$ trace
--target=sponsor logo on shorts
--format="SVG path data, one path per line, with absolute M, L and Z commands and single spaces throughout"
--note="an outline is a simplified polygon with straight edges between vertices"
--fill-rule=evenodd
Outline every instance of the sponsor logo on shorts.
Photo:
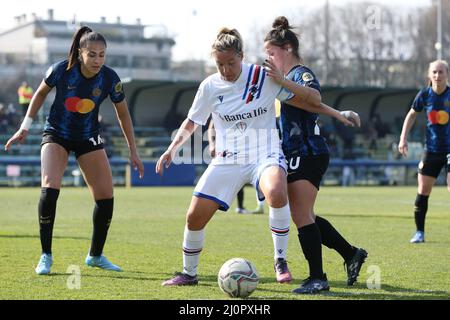
M 233 157 L 233 156 L 238 154 L 237 152 L 227 151 L 229 150 L 225 150 L 223 151 L 218 153 L 217 156 L 217 157 L 228 158 Z
M 422 161 L 421 160 L 418 166 L 418 167 L 420 170 L 423 169 L 424 165 L 424 162 Z

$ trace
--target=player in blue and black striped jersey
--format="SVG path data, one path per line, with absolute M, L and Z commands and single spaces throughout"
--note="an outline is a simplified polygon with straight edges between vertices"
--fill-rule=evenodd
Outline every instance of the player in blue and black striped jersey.
M 95 200 L 95 206 L 93 214 L 93 233 L 91 247 L 85 262 L 89 266 L 120 272 L 121 268 L 113 264 L 102 254 L 113 212 L 113 186 L 111 170 L 104 147 L 104 142 L 99 132 L 100 128 L 98 121 L 99 109 L 102 102 L 109 96 L 114 105 L 119 122 L 129 147 L 131 165 L 138 170 L 142 178 L 144 169 L 137 153 L 132 124 L 121 81 L 115 71 L 105 65 L 106 41 L 103 36 L 87 27 L 82 27 L 75 33 L 70 51 L 68 60 L 56 63 L 49 68 L 44 79 L 32 99 L 27 113 L 21 127 L 5 145 L 6 151 L 15 142 L 23 142 L 26 138 L 34 117 L 42 106 L 49 92 L 56 87 L 56 95 L 44 128 L 41 151 L 42 190 L 38 208 L 42 253 L 39 263 L 35 270 L 37 274 L 49 274 L 53 262 L 52 249 L 52 235 L 57 201 L 62 180 L 70 152 L 74 152 L 85 180 Z
M 298 97 L 292 99 L 282 102 L 280 121 L 282 136 L 282 147 L 288 163 L 288 187 L 289 201 L 292 218 L 298 229 L 298 237 L 305 257 L 309 264 L 310 276 L 301 286 L 292 292 L 300 294 L 315 293 L 324 290 L 329 290 L 328 282 L 322 266 L 322 244 L 337 251 L 344 259 L 347 266 L 348 285 L 353 285 L 357 278 L 362 264 L 368 253 L 363 249 L 351 246 L 326 219 L 315 215 L 314 210 L 314 205 L 321 181 L 329 164 L 329 150 L 325 138 L 321 136 L 317 123 L 318 117 L 317 108 L 308 108 L 308 103 L 302 103 L 303 110 L 299 109 L 295 110 L 291 105 Z M 269 60 L 268 65 L 283 71 L 286 78 L 304 86 L 312 88 L 320 92 L 320 85 L 314 73 L 307 67 L 303 65 L 299 52 L 299 43 L 297 35 L 292 31 L 288 21 L 285 17 L 278 17 L 273 24 L 273 29 L 266 34 L 264 46 Z M 350 119 L 359 125 L 359 116 L 351 111 L 340 112 L 322 103 L 322 107 L 328 107 L 328 115 L 338 118 L 343 117 Z
M 450 193 L 450 123 L 449 119 L 450 109 L 450 91 L 448 83 L 449 73 L 449 67 L 447 62 L 442 60 L 438 60 L 430 63 L 428 72 L 429 86 L 419 91 L 405 119 L 402 130 L 398 147 L 399 151 L 402 155 L 406 156 L 408 152 L 407 136 L 415 121 L 419 112 L 425 111 L 427 119 L 427 126 L 425 148 L 421 162 L 419 163 L 418 180 L 418 191 L 415 202 L 415 213 L 416 232 L 410 241 L 412 243 L 420 243 L 425 242 L 424 230 L 425 228 L 425 219 L 428 207 L 428 199 L 434 185 L 443 167 L 446 167 L 447 177 L 447 188 Z

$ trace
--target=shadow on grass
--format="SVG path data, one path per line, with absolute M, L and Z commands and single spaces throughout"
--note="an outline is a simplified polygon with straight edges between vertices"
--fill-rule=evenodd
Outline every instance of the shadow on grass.
M 38 235 L 28 235 L 14 234 L 10 235 L 6 234 L 0 234 L 0 238 L 20 239 L 24 239 L 33 238 L 39 239 L 41 237 Z M 53 236 L 53 239 L 62 239 L 81 240 L 90 240 L 92 239 L 87 237 L 67 236 Z
M 317 294 L 316 296 L 320 299 L 320 296 L 334 298 L 374 300 L 414 300 L 418 299 L 423 300 L 450 300 L 450 293 L 446 291 L 430 290 L 422 290 L 398 287 L 387 285 L 382 285 L 380 289 L 368 289 L 365 283 L 356 283 L 354 286 L 348 287 L 346 281 L 329 281 L 330 287 L 330 291 Z M 204 275 L 199 277 L 199 286 L 208 287 L 217 287 L 217 275 Z M 268 289 L 260 287 L 256 290 L 264 292 L 272 293 L 276 294 L 290 292 L 291 288 L 285 285 L 280 284 L 278 289 Z M 275 278 L 269 277 L 261 278 L 259 284 L 275 283 Z M 264 297 L 260 298 L 252 296 L 247 299 L 254 300 L 259 300 L 270 299 L 270 297 Z M 301 284 L 302 280 L 295 280 L 290 284 L 294 284 L 297 288 Z M 345 289 L 347 292 L 337 292 L 333 291 L 333 288 Z M 293 298 L 302 296 L 293 294 L 292 298 Z
M 162 280 L 161 278 L 145 276 L 141 275 L 130 275 L 130 273 L 136 273 L 131 271 L 116 272 L 112 272 L 104 271 L 97 269 L 99 270 L 91 270 L 97 272 L 93 273 L 86 273 L 89 271 L 82 272 L 81 275 L 82 278 L 105 278 L 119 280 L 135 280 L 154 281 L 158 281 Z M 68 277 L 74 275 L 71 273 L 51 273 L 48 275 L 43 276 L 52 277 Z M 135 272 L 139 274 L 144 274 L 141 272 Z
M 367 214 L 361 215 L 363 214 L 346 214 L 330 213 L 322 212 L 320 213 L 316 213 L 317 215 L 325 217 L 347 218 L 351 218 L 372 219 L 374 218 L 379 219 L 383 218 L 392 219 L 401 219 L 408 220 L 415 219 L 413 215 L 409 216 L 405 215 L 386 215 L 372 214 L 374 215 Z M 444 220 L 448 219 L 448 217 L 440 216 L 438 217 L 433 217 L 434 220 Z

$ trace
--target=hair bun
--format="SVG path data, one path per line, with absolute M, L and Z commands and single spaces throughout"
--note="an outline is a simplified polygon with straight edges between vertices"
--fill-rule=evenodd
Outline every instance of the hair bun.
M 230 29 L 226 27 L 222 27 L 219 31 L 217 35 L 217 37 L 221 36 L 222 35 L 228 34 L 233 35 L 235 35 L 234 30 Z
M 290 29 L 291 29 L 289 22 L 286 17 L 282 16 L 280 16 L 276 18 L 272 25 L 273 28 Z

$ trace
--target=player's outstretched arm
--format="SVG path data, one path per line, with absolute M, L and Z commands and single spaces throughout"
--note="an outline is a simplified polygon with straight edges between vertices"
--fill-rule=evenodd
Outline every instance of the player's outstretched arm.
M 416 120 L 417 116 L 417 112 L 413 109 L 411 109 L 405 118 L 402 129 L 398 146 L 398 150 L 402 155 L 406 157 L 408 153 L 408 148 L 407 137 L 410 131 Z
M 289 99 L 286 103 L 309 112 L 323 114 L 335 118 L 342 123 L 347 126 L 355 127 L 361 127 L 361 121 L 359 115 L 355 112 L 350 110 L 344 111 L 339 111 L 326 104 L 321 102 L 319 106 L 313 106 L 307 102 L 303 102 L 298 96 L 294 96 L 293 98 Z
M 43 104 L 48 94 L 52 88 L 47 85 L 43 80 L 30 101 L 30 105 L 28 109 L 25 117 L 19 129 L 7 142 L 3 148 L 8 151 L 12 144 L 16 142 L 23 143 L 25 140 L 34 118 Z
M 177 151 L 182 144 L 187 141 L 192 134 L 196 129 L 199 126 L 189 119 L 187 117 L 183 122 L 178 130 L 176 135 L 170 146 L 168 148 L 159 159 L 156 165 L 155 170 L 156 174 L 162 175 L 164 168 L 168 168 L 176 154 Z
M 125 99 L 123 101 L 114 104 L 116 111 L 117 116 L 119 123 L 128 145 L 129 151 L 130 164 L 134 169 L 139 171 L 139 177 L 142 179 L 144 175 L 144 167 L 139 157 L 135 141 L 133 124 L 129 112 L 127 103 Z

